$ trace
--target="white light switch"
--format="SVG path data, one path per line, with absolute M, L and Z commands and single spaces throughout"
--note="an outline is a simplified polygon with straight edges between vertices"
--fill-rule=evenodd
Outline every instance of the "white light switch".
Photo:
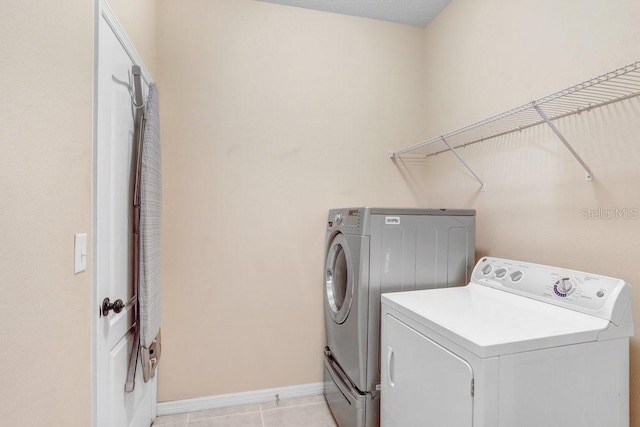
M 74 273 L 79 273 L 86 270 L 87 262 L 87 234 L 75 234 L 75 238 L 74 240 L 75 244 L 74 257 Z

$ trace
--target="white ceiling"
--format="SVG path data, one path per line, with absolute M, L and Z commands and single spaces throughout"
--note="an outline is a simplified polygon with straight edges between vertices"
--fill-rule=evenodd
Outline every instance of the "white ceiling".
M 370 18 L 417 26 L 424 26 L 436 16 L 449 4 L 452 0 L 259 0 L 267 2 L 337 13 Z

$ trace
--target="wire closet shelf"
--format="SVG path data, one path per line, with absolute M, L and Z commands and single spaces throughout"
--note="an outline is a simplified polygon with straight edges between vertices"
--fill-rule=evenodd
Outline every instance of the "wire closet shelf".
M 457 156 L 454 149 L 535 126 L 546 122 L 563 141 L 586 170 L 590 179 L 590 171 L 568 144 L 553 125 L 552 121 L 640 95 L 640 61 L 633 63 L 563 90 L 477 122 L 421 142 L 405 149 L 389 153 L 389 157 L 428 157 L 450 150 Z

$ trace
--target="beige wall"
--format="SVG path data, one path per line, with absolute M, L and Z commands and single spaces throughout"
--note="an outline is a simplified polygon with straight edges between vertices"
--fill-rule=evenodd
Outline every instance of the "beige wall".
M 118 20 L 126 32 L 134 47 L 143 61 L 150 74 L 155 78 L 157 71 L 156 55 L 157 31 L 156 24 L 157 0 L 107 0 Z
M 0 177 L 0 285 L 2 307 L 0 317 L 0 423 L 9 426 L 91 426 L 91 266 L 83 273 L 73 275 L 73 234 L 87 233 L 91 241 L 93 138 L 93 34 L 94 2 L 89 0 L 67 0 L 55 2 L 27 2 L 16 0 L 3 3 L 0 21 Z M 144 6 L 128 7 L 120 6 L 116 12 L 125 24 L 137 21 L 132 38 L 151 72 L 155 69 L 155 3 L 147 0 Z
M 159 1 L 158 77 L 162 99 L 164 189 L 163 318 L 163 353 L 159 381 L 159 401 L 165 401 L 321 381 L 324 335 L 321 280 L 325 222 L 327 209 L 347 205 L 413 205 L 413 198 L 386 153 L 401 141 L 414 142 L 422 136 L 423 102 L 422 29 L 247 0 Z
M 470 146 L 459 151 L 487 185 L 486 192 L 480 192 L 476 181 L 448 154 L 401 166 L 413 188 L 431 205 L 477 208 L 477 254 L 500 256 L 569 267 L 623 278 L 633 285 L 636 310 L 636 329 L 640 332 L 640 276 L 638 272 L 640 219 L 585 220 L 583 209 L 640 209 L 640 147 L 638 143 L 640 100 L 636 98 L 558 121 L 557 125 L 594 172 L 594 180 L 586 183 L 583 170 L 550 130 L 543 126 Z M 613 2 L 576 0 L 559 2 L 550 0 L 524 0 L 516 2 L 501 0 L 466 1 L 456 0 L 425 29 L 425 88 L 427 136 L 434 136 L 519 105 L 640 59 L 640 3 L 634 0 Z M 634 338 L 631 345 L 631 377 L 632 425 L 640 425 L 640 339 Z
M 636 99 L 560 121 L 558 125 L 595 172 L 594 182 L 585 183 L 582 170 L 550 132 L 542 127 L 468 147 L 461 152 L 487 184 L 487 191 L 479 193 L 476 182 L 448 155 L 395 166 L 384 153 L 536 98 L 640 58 L 640 5 L 635 1 L 467 1 L 455 0 L 426 30 L 246 0 L 165 0 L 155 1 L 131 2 L 112 0 L 112 6 L 161 89 L 165 178 L 164 341 L 159 400 L 163 401 L 320 381 L 323 341 L 321 277 L 324 222 L 327 208 L 348 205 L 450 206 L 478 208 L 478 255 L 488 254 L 561 265 L 622 277 L 638 288 L 637 260 L 640 220 L 583 220 L 582 209 L 640 208 L 638 144 L 640 101 Z M 91 232 L 93 3 L 86 0 L 66 0 L 54 3 L 10 1 L 0 16 L 0 185 L 0 265 L 3 308 L 0 312 L 0 414 L 7 425 L 89 426 L 91 397 L 90 314 L 91 272 L 72 274 L 73 233 Z M 638 395 L 640 351 L 636 339 L 632 343 L 632 425 L 640 425 Z
M 91 231 L 92 99 L 93 4 L 85 0 L 65 0 L 57 2 L 28 2 L 16 0 L 3 3 L 0 18 L 0 180 L 0 301 L 0 418 L 5 426 L 88 426 L 91 422 L 91 323 L 90 314 L 91 272 L 73 275 L 73 234 Z
M 425 138 L 472 122 L 639 59 L 640 9 L 636 2 L 558 2 L 455 1 L 426 30 L 251 1 L 160 1 L 158 16 L 158 79 L 163 90 L 162 108 L 165 179 L 164 342 L 159 401 L 171 400 L 319 381 L 323 340 L 321 289 L 323 228 L 327 208 L 348 205 L 377 205 L 478 208 L 478 256 L 490 254 L 564 266 L 622 277 L 637 287 L 640 281 L 635 266 L 640 220 L 583 220 L 583 209 L 640 209 L 639 193 L 632 188 L 639 177 L 637 144 L 639 101 L 633 99 L 557 123 L 591 166 L 596 178 L 589 184 L 575 161 L 544 126 L 476 145 L 461 151 L 487 183 L 487 192 L 479 192 L 476 181 L 449 155 L 394 165 L 385 156 L 386 150 L 403 148 Z M 637 372 L 639 355 L 635 339 L 632 344 L 632 372 Z M 634 424 L 640 419 L 637 393 L 632 392 Z M 639 381 L 633 373 L 632 391 Z

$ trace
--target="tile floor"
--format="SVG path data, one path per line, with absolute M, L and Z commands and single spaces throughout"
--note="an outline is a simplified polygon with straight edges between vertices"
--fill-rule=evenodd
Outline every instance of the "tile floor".
M 288 399 L 258 404 L 220 408 L 202 411 L 158 417 L 152 426 L 156 427 L 234 427 L 238 426 L 249 427 L 338 427 L 335 422 L 322 395 Z

